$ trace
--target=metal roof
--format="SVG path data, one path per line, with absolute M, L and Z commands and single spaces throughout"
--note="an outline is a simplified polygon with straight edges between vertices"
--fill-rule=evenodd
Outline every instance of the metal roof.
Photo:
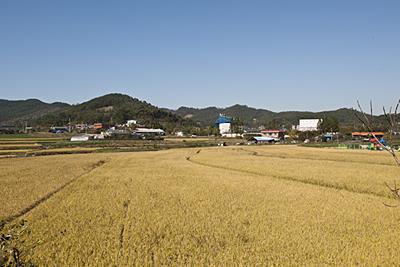
M 260 132 L 265 133 L 283 133 L 287 131 L 285 130 L 263 130 Z
M 257 137 L 252 137 L 257 141 L 273 141 L 276 139 L 269 137 L 261 137 L 255 136 Z
M 137 133 L 164 133 L 164 130 L 160 129 L 156 129 L 144 128 L 138 128 L 134 131 Z
M 219 118 L 216 120 L 215 124 L 227 123 L 231 123 L 232 121 L 232 119 L 231 118 L 224 115 L 220 114 Z
M 384 135 L 384 132 L 371 132 L 373 133 L 369 132 L 352 132 L 352 136 L 369 136 L 373 134 L 377 136 Z

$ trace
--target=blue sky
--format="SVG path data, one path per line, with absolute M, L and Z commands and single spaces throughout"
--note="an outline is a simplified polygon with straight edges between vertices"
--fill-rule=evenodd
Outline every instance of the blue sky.
M 78 103 L 106 93 L 115 92 L 126 93 L 162 107 L 176 108 L 182 105 L 195 107 L 216 106 L 222 107 L 238 103 L 276 111 L 289 110 L 324 110 L 355 106 L 357 98 L 366 104 L 372 98 L 378 110 L 383 105 L 392 105 L 400 95 L 400 1 L 350 1 L 346 0 L 290 1 L 224 1 L 220 0 L 144 1 L 33 1 L 3 0 L 0 4 L 0 98 L 11 99 L 38 98 L 48 102 L 59 101 Z

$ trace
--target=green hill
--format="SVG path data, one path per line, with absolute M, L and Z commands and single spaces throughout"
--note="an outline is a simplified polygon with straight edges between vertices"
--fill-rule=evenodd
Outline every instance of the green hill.
M 58 102 L 50 104 L 49 103 L 45 103 L 37 99 L 19 100 L 6 100 L 0 99 L 0 125 L 21 123 L 35 119 L 49 113 L 62 111 L 68 109 L 70 105 L 63 103 Z
M 224 108 L 209 107 L 201 109 L 185 107 L 181 107 L 174 112 L 178 115 L 187 118 L 189 118 L 203 126 L 212 125 L 220 113 L 240 119 L 246 127 L 256 127 L 263 126 L 269 128 L 274 128 L 284 126 L 288 128 L 292 125 L 297 125 L 300 118 L 301 119 L 335 117 L 342 126 L 348 127 L 356 125 L 360 126 L 356 118 L 352 109 L 346 108 L 342 108 L 337 110 L 317 112 L 297 111 L 274 112 L 266 109 L 258 109 L 239 104 Z M 378 127 L 386 123 L 384 116 L 374 116 L 374 120 Z
M 136 98 L 131 97 L 127 95 L 114 93 L 98 97 L 78 105 L 74 105 L 67 109 L 60 112 L 45 115 L 35 121 L 35 124 L 43 126 L 60 125 L 66 125 L 69 121 L 72 123 L 94 123 L 98 122 L 110 125 L 125 123 L 128 120 L 133 119 L 148 127 L 161 127 L 168 130 L 173 130 L 187 124 L 191 124 L 191 120 L 186 120 L 179 116 L 170 112 L 163 110 L 144 101 L 141 101 Z

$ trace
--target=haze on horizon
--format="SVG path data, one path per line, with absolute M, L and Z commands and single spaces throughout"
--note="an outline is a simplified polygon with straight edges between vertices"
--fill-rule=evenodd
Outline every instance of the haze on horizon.
M 154 1 L 109 3 L 96 1 L 7 1 L 0 1 L 0 99 L 19 99 L 36 98 L 48 102 L 80 103 L 107 93 L 116 92 L 128 94 L 161 107 L 176 108 L 180 106 L 201 107 L 213 106 L 224 107 L 239 104 L 276 111 L 291 110 L 321 111 L 354 106 L 357 99 L 367 104 L 371 98 L 379 112 L 382 105 L 391 106 L 400 95 L 400 62 L 400 2 L 396 1 L 248 1 Z

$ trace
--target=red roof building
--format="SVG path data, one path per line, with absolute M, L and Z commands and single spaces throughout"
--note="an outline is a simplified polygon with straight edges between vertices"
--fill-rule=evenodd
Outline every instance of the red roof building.
M 384 132 L 352 132 L 352 137 L 355 138 L 369 138 L 374 136 L 378 138 L 380 138 L 384 136 Z

